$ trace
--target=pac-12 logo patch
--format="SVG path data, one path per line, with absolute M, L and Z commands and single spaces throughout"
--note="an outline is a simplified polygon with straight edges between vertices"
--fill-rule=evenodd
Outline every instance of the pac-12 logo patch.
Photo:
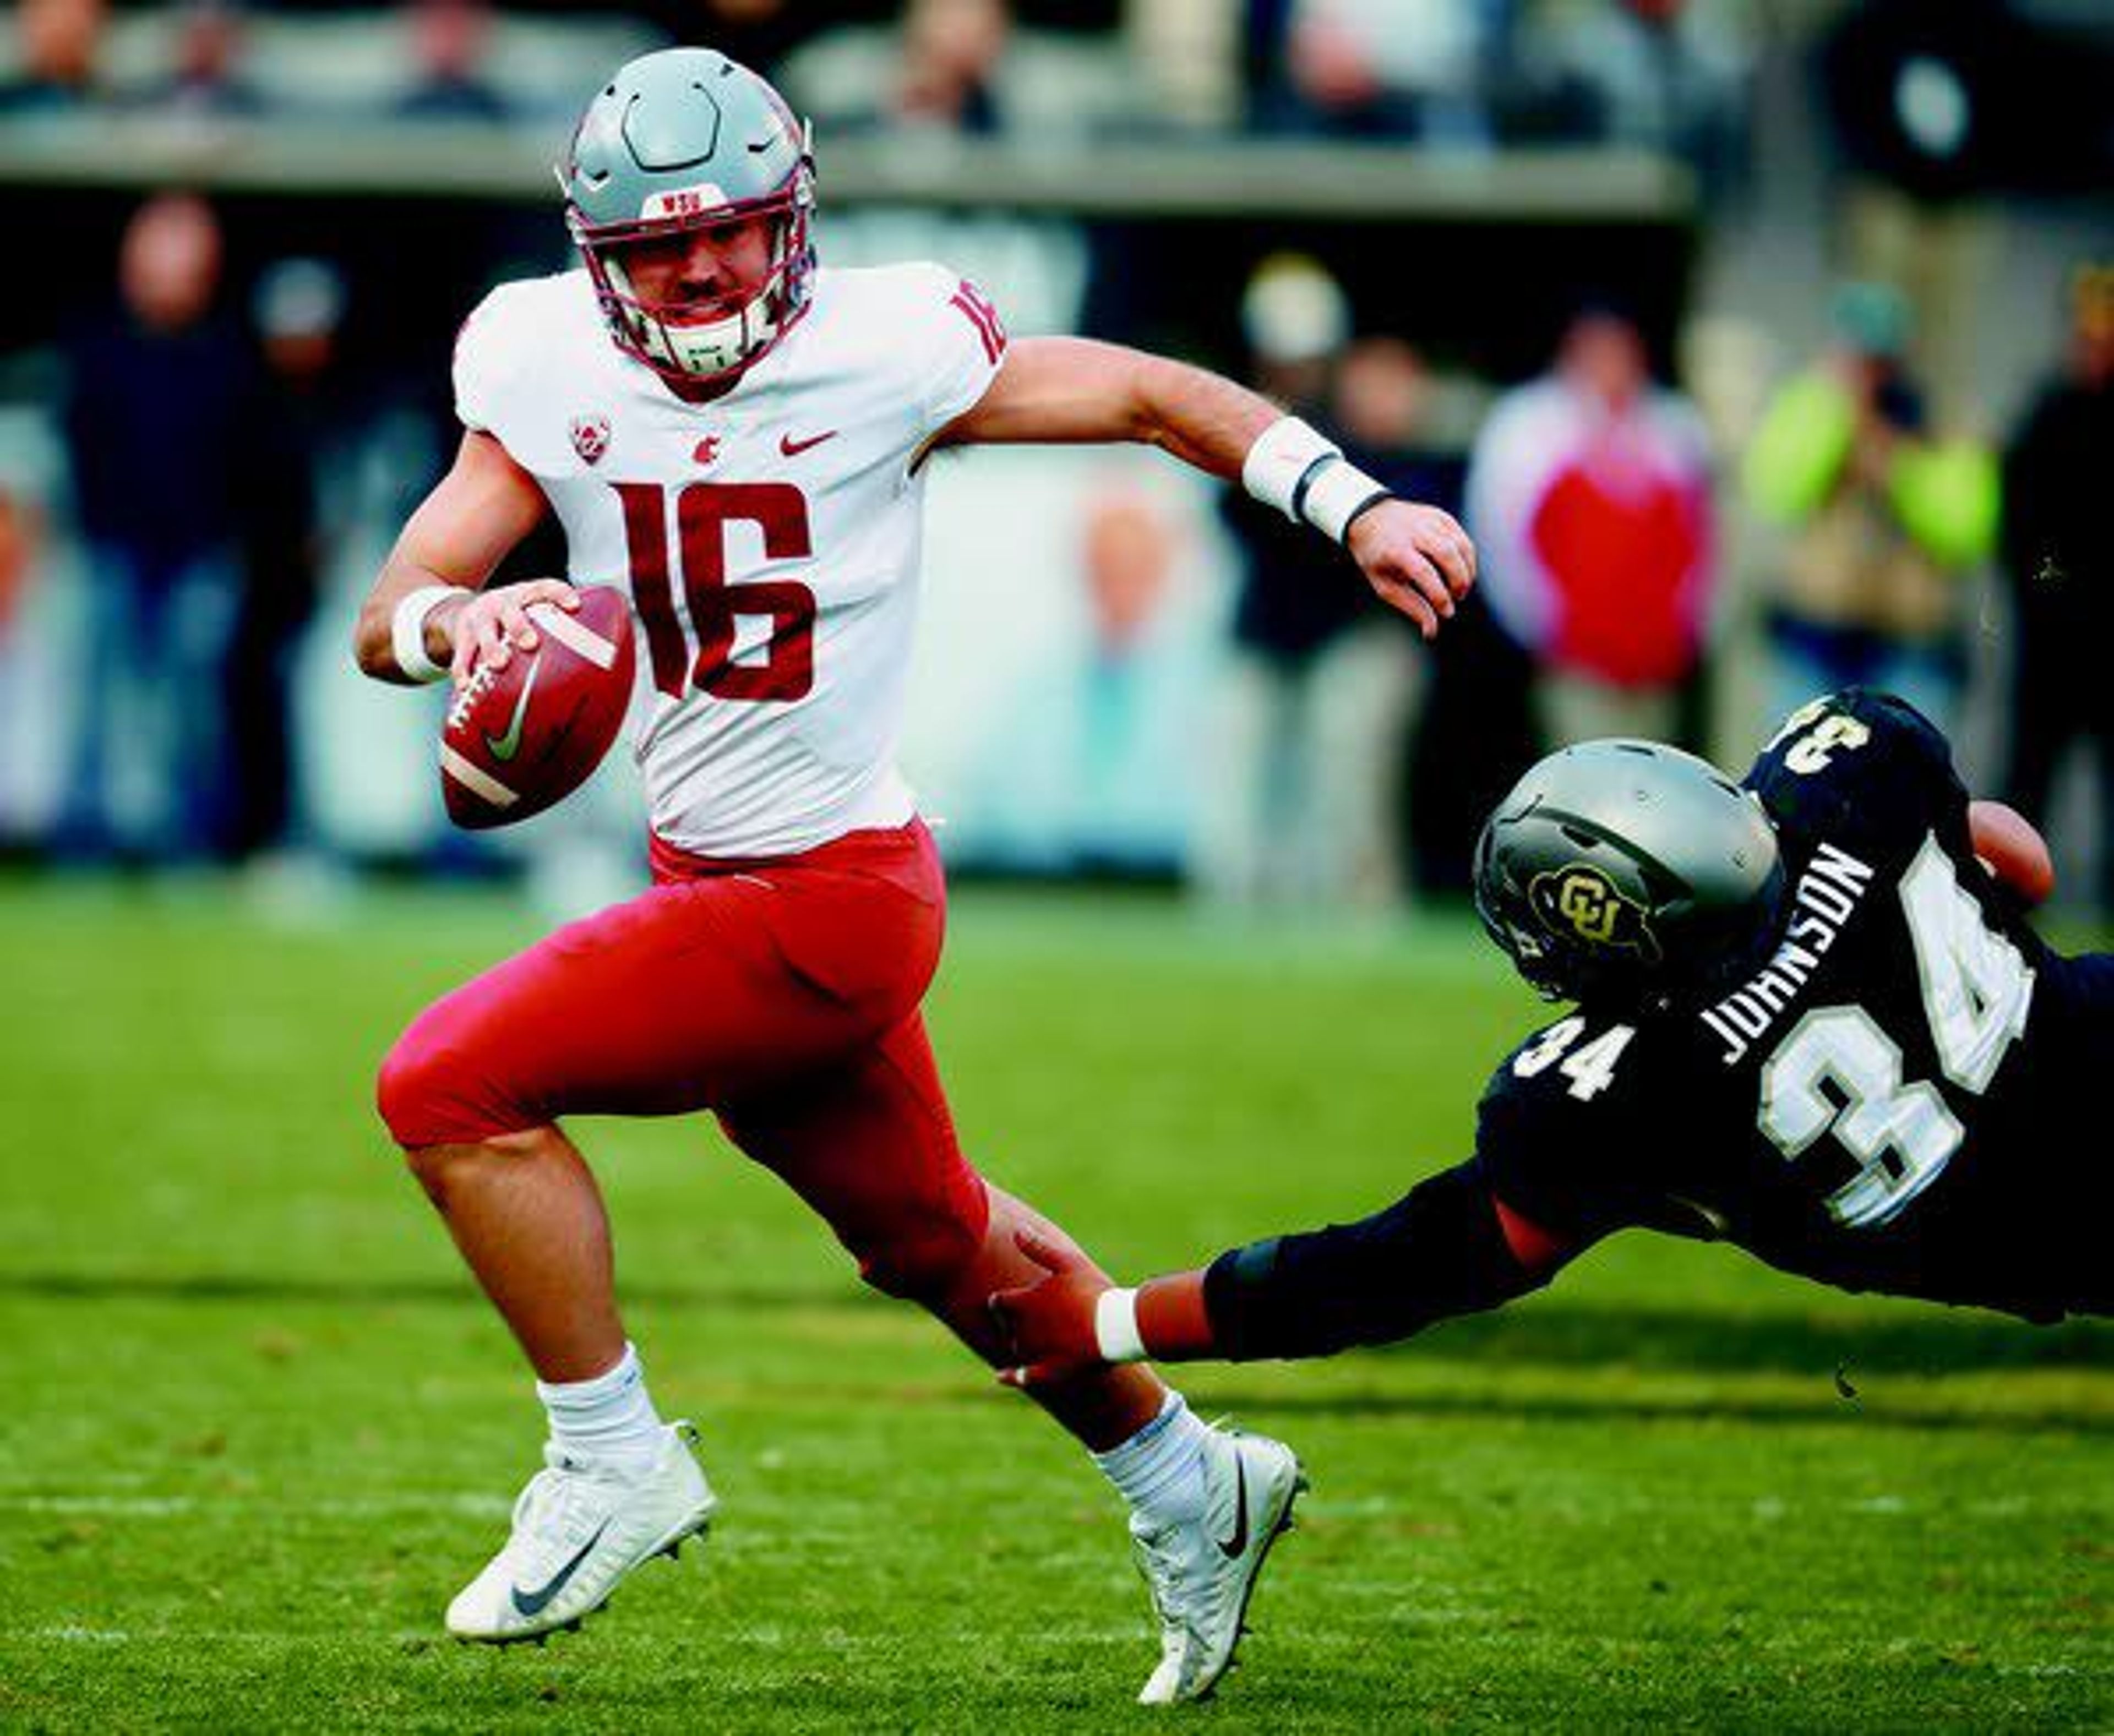
M 1621 894 L 1602 869 L 1590 864 L 1576 863 L 1537 876 L 1529 886 L 1529 902 L 1544 926 L 1553 934 L 1576 939 L 1595 947 L 1635 952 L 1645 959 L 1655 961 L 1660 953 L 1642 906 Z
M 574 449 L 582 461 L 590 465 L 597 464 L 607 450 L 611 436 L 611 423 L 606 415 L 596 413 L 574 417 L 570 426 L 570 435 Z

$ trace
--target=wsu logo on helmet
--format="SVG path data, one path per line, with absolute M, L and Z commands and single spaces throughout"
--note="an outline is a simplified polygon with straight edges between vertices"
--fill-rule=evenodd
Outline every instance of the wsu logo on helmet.
M 1647 961 L 1657 961 L 1660 951 L 1648 924 L 1645 907 L 1622 895 L 1602 869 L 1589 864 L 1575 863 L 1537 876 L 1529 887 L 1529 902 L 1536 916 L 1551 934 L 1600 948 L 1634 952 Z
M 570 435 L 574 449 L 583 461 L 590 465 L 597 464 L 606 452 L 611 436 L 611 422 L 606 414 L 595 413 L 574 417 L 570 424 Z

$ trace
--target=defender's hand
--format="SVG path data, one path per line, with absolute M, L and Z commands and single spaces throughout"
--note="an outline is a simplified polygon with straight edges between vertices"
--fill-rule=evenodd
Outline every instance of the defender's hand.
M 1349 531 L 1348 548 L 1374 589 L 1387 603 L 1410 618 L 1426 640 L 1434 637 L 1442 619 L 1452 617 L 1457 600 L 1467 594 L 1476 578 L 1476 556 L 1473 543 L 1453 516 L 1438 509 L 1399 499 L 1384 501 L 1358 516 Z
M 1030 1229 L 1015 1232 L 1015 1245 L 1046 1274 L 1030 1284 L 994 1293 L 986 1304 L 1016 1361 L 997 1374 L 1001 1383 L 1027 1391 L 1063 1382 L 1106 1366 L 1100 1353 L 1096 1329 L 1096 1303 L 1110 1285 L 1109 1279 L 1078 1251 L 1054 1244 Z
M 558 579 L 540 578 L 470 594 L 465 604 L 445 614 L 437 610 L 434 620 L 450 637 L 451 681 L 459 687 L 479 667 L 504 669 L 514 649 L 533 651 L 540 640 L 525 611 L 538 602 L 551 602 L 570 611 L 579 608 L 577 592 L 571 585 Z

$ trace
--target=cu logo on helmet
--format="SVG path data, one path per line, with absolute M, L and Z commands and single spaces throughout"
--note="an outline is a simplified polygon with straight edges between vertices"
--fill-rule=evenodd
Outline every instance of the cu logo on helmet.
M 1658 950 L 1642 906 L 1622 896 L 1600 868 L 1587 864 L 1574 864 L 1536 877 L 1529 889 L 1530 902 L 1542 922 L 1554 934 L 1572 936 L 1593 947 L 1633 952 L 1647 959 L 1657 958 Z

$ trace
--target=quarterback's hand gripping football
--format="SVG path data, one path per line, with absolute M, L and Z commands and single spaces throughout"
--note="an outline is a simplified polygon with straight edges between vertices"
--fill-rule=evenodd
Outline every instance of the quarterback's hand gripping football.
M 1453 616 L 1457 601 L 1471 588 L 1477 569 L 1474 544 L 1457 522 L 1445 511 L 1406 500 L 1390 498 L 1361 513 L 1351 525 L 1346 542 L 1371 587 L 1387 603 L 1408 617 L 1427 641 L 1435 637 L 1442 620 Z
M 505 669 L 514 651 L 533 651 L 540 640 L 526 613 L 533 605 L 548 602 L 572 612 L 579 607 L 575 587 L 560 579 L 538 578 L 474 593 L 446 624 L 451 643 L 451 680 L 460 688 L 478 668 Z
M 1001 1383 L 1027 1391 L 1061 1383 L 1105 1367 L 1097 1338 L 1096 1317 L 1098 1299 L 1112 1286 L 1108 1277 L 1078 1249 L 1057 1245 L 1030 1229 L 1018 1230 L 1014 1239 L 1019 1250 L 1045 1274 L 1029 1284 L 993 1293 L 987 1304 L 1014 1359 L 997 1377 Z

